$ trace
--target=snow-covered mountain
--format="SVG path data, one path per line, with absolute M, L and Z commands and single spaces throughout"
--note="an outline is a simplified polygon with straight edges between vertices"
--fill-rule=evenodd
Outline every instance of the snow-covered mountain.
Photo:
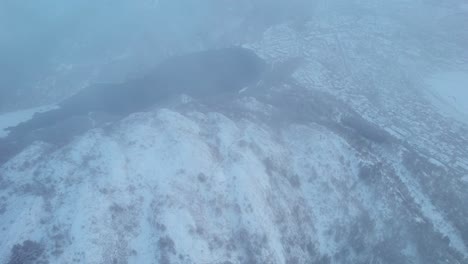
M 334 1 L 317 1 L 314 11 L 316 16 L 270 23 L 253 38 L 244 39 L 243 45 L 253 50 L 272 65 L 271 73 L 256 87 L 251 87 L 234 98 L 203 100 L 177 94 L 172 101 L 145 112 L 134 113 L 121 120 L 96 127 L 63 146 L 58 147 L 44 142 L 36 142 L 0 167 L 0 263 L 378 263 L 468 263 L 468 139 L 467 106 L 468 39 L 462 28 L 455 27 L 468 13 L 461 1 L 451 1 L 452 6 L 434 3 L 399 1 L 385 9 L 375 1 L 350 1 L 348 5 Z M 29 116 L 30 111 L 4 114 L 0 118 L 0 129 Z M 425 6 L 425 14 L 416 16 L 414 10 Z

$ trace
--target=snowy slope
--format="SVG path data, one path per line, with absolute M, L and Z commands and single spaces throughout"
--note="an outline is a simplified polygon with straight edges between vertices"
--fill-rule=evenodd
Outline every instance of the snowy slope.
M 55 263 L 193 263 L 265 263 L 356 262 L 372 258 L 400 261 L 424 261 L 436 257 L 462 261 L 466 256 L 466 247 L 459 229 L 447 217 L 446 213 L 435 205 L 414 177 L 410 162 L 421 158 L 404 147 L 388 144 L 380 146 L 369 141 L 365 145 L 355 133 L 319 123 L 301 124 L 287 123 L 276 129 L 248 118 L 232 118 L 220 113 L 162 109 L 133 115 L 114 125 L 110 132 L 98 129 L 91 131 L 63 148 L 55 149 L 45 144 L 35 144 L 1 168 L 1 261 L 5 262 L 11 257 L 13 245 L 29 240 L 40 243 L 43 252 L 40 258 Z M 250 99 L 238 103 L 248 108 Z M 421 247 L 431 249 L 425 253 Z
M 288 142 L 280 145 L 265 128 L 245 120 L 235 122 L 220 114 L 192 112 L 185 115 L 168 110 L 135 115 L 123 121 L 116 132 L 106 136 L 102 131 L 92 131 L 69 146 L 49 154 L 52 159 L 37 161 L 38 167 L 29 169 L 21 156 L 4 166 L 1 188 L 6 192 L 14 189 L 13 195 L 3 196 L 2 235 L 2 255 L 5 262 L 13 243 L 28 239 L 44 242 L 55 263 L 71 263 L 76 259 L 86 263 L 111 263 L 115 258 L 119 263 L 128 260 L 137 263 L 154 263 L 148 260 L 190 260 L 194 263 L 210 263 L 222 260 L 262 261 L 284 262 L 286 258 L 298 257 L 304 261 L 317 254 L 318 247 L 330 254 L 337 250 L 335 245 L 321 245 L 312 235 L 316 232 L 309 217 L 308 207 L 313 206 L 319 217 L 321 207 L 332 206 L 340 200 L 313 204 L 314 196 L 307 187 L 314 178 L 304 166 L 318 166 L 320 162 L 337 162 L 339 156 L 348 156 L 353 152 L 345 142 L 321 128 L 292 127 L 283 132 Z M 35 146 L 24 152 L 32 162 L 47 150 L 47 146 Z M 350 182 L 356 179 L 356 168 L 347 173 L 338 167 L 339 181 Z M 289 245 L 286 241 L 302 234 L 301 226 L 310 230 L 310 235 L 302 238 L 303 245 Z M 291 153 L 304 136 L 310 137 L 310 144 L 291 159 Z M 317 151 L 316 157 L 306 157 L 313 146 L 329 150 L 325 152 Z M 330 137 L 326 142 L 314 142 L 313 138 Z M 303 253 L 284 252 L 284 246 Z M 325 222 L 319 231 L 323 232 L 330 228 Z M 297 226 L 288 226 L 289 221 L 297 221 Z M 298 203 L 294 208 L 289 208 L 289 202 Z M 292 175 L 282 175 L 286 171 L 291 171 Z

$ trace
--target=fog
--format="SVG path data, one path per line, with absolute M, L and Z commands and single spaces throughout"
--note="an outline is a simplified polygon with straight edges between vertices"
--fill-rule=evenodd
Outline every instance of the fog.
M 421 62 L 434 63 L 430 60 L 436 55 L 445 59 L 457 58 L 461 61 L 466 53 L 467 38 L 462 26 L 466 24 L 466 4 L 462 1 L 394 1 L 387 3 L 380 1 L 305 1 L 301 0 L 287 1 L 247 1 L 196 1 L 192 0 L 178 1 L 151 1 L 147 0 L 131 1 L 18 1 L 6 0 L 1 3 L 0 13 L 1 47 L 1 111 L 54 102 L 64 98 L 91 82 L 119 81 L 134 75 L 142 74 L 166 56 L 188 51 L 244 44 L 256 39 L 269 27 L 287 22 L 299 27 L 310 21 L 319 25 L 331 24 L 330 33 L 342 30 L 352 30 L 347 25 L 363 20 L 375 27 L 388 26 L 387 40 L 407 46 L 407 52 L 418 52 L 415 63 Z M 389 56 L 390 50 L 382 50 L 382 56 Z
M 468 263 L 468 147 L 468 1 L 462 0 L 136 0 L 35 0 L 0 0 L 0 263 L 393 263 Z

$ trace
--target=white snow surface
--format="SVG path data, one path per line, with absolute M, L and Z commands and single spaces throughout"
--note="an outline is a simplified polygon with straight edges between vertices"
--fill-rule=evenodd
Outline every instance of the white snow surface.
M 245 250 L 260 250 L 259 255 L 276 263 L 286 263 L 283 237 L 308 231 L 305 241 L 325 254 L 336 252 L 338 246 L 326 233 L 331 231 L 334 219 L 341 218 L 342 213 L 349 214 L 349 221 L 358 214 L 358 208 L 349 207 L 346 212 L 341 212 L 348 202 L 341 194 L 326 198 L 320 189 L 337 181 L 346 189 L 356 180 L 355 153 L 346 143 L 320 127 L 289 127 L 279 135 L 274 135 L 263 127 L 246 120 L 234 121 L 220 114 L 195 112 L 184 114 L 166 109 L 153 112 L 135 114 L 121 122 L 115 132 L 108 135 L 99 130 L 91 131 L 69 145 L 51 153 L 47 159 L 41 159 L 45 146 L 38 145 L 30 148 L 2 167 L 2 181 L 12 188 L 2 189 L 3 204 L 7 207 L 1 218 L 0 262 L 6 262 L 12 245 L 23 240 L 46 240 L 53 252 L 58 251 L 53 263 L 71 263 L 76 260 L 85 263 L 110 263 L 115 259 L 127 259 L 134 263 L 153 263 L 149 259 L 183 258 L 198 263 L 213 263 L 221 259 L 234 261 L 245 254 Z M 248 237 L 253 235 L 255 245 L 244 245 L 253 249 L 239 249 Z M 41 158 L 34 166 L 28 166 L 26 162 Z M 292 233 L 284 232 L 283 228 L 290 228 Z M 13 195 L 7 195 L 7 190 L 14 191 Z M 296 225 L 285 225 L 292 220 Z M 306 261 L 307 256 L 297 255 Z
M 375 198 L 377 194 L 359 179 L 361 162 L 371 162 L 339 136 L 320 125 L 287 125 L 278 131 L 246 119 L 234 119 L 217 112 L 179 112 L 168 108 L 134 114 L 118 123 L 110 134 L 96 128 L 67 145 L 46 154 L 47 144 L 34 144 L 1 168 L 0 206 L 4 208 L 0 222 L 0 262 L 7 263 L 12 246 L 26 240 L 43 241 L 49 253 L 48 258 L 52 263 L 107 263 L 127 261 L 133 263 L 205 263 L 262 261 L 269 263 L 290 263 L 291 259 L 304 263 L 322 256 L 334 256 L 349 246 L 345 235 L 357 226 L 362 219 L 374 226 L 366 232 L 366 240 L 379 240 L 386 232 L 385 222 L 390 220 L 397 213 L 388 200 Z M 430 210 L 414 218 L 432 220 L 433 216 L 438 231 L 449 237 L 459 252 L 467 252 L 456 228 L 451 225 L 431 202 L 421 192 L 417 184 L 409 182 L 407 172 L 396 172 L 412 190 L 416 203 Z M 406 257 L 415 257 L 416 253 L 408 250 Z

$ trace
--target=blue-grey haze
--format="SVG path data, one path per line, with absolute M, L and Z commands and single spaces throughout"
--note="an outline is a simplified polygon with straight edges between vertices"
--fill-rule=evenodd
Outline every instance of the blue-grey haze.
M 462 0 L 137 0 L 0 0 L 0 263 L 208 263 L 212 264 L 257 263 L 413 263 L 468 263 L 468 45 L 468 1 Z

